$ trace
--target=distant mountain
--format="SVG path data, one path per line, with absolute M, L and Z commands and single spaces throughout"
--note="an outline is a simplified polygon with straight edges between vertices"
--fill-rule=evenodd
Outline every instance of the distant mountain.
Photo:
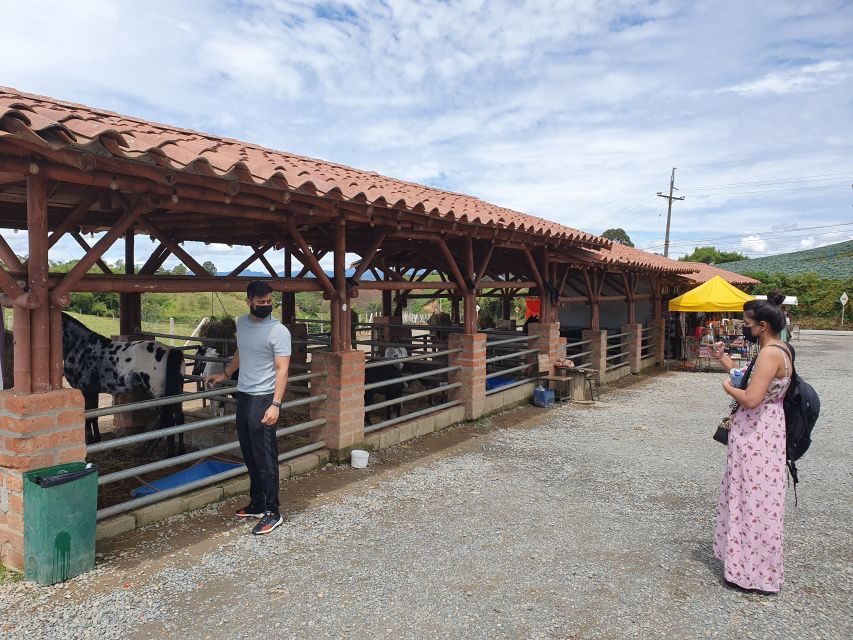
M 760 273 L 794 275 L 813 273 L 822 278 L 833 279 L 849 278 L 853 273 L 853 240 L 808 250 L 714 265 L 722 269 L 742 274 L 755 274 Z
M 269 273 L 248 270 L 241 273 L 241 276 L 258 278 L 259 279 L 265 279 L 270 277 Z M 362 281 L 371 281 L 375 280 L 373 274 L 368 271 L 363 274 L 361 278 Z M 355 274 L 355 269 L 347 269 L 345 272 L 348 278 Z M 333 270 L 325 270 L 326 275 L 331 278 L 335 276 Z M 218 271 L 216 275 L 221 276 L 228 275 L 231 271 Z M 284 271 L 278 272 L 278 277 L 284 277 Z M 313 273 L 306 276 L 306 278 L 314 278 Z

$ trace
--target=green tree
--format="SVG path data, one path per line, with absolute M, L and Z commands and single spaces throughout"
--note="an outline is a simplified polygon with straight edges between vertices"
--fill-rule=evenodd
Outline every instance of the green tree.
M 171 271 L 172 275 L 183 276 L 188 274 L 188 268 L 184 264 L 180 263 L 174 267 Z
M 749 257 L 737 252 L 729 252 L 721 251 L 712 246 L 706 246 L 704 247 L 696 247 L 692 253 L 678 259 L 682 261 L 693 262 L 702 262 L 708 264 L 717 264 L 745 260 Z
M 600 236 L 603 237 L 626 246 L 631 247 L 635 246 L 623 228 L 612 228 L 604 231 Z
M 213 275 L 217 275 L 217 267 L 212 261 L 208 260 L 203 263 L 202 266 L 209 274 Z

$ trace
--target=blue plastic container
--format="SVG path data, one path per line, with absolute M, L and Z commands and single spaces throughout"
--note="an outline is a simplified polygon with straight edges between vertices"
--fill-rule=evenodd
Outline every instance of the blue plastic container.
M 242 466 L 241 464 L 216 461 L 203 462 L 183 470 L 148 483 L 152 486 L 142 486 L 131 490 L 131 496 L 135 498 L 152 494 L 156 492 L 177 487 Z
M 544 408 L 554 406 L 555 396 L 554 390 L 541 387 L 537 387 L 534 391 L 534 405 Z
M 486 380 L 486 389 L 487 391 L 498 387 L 513 383 L 517 380 L 507 377 L 494 377 Z

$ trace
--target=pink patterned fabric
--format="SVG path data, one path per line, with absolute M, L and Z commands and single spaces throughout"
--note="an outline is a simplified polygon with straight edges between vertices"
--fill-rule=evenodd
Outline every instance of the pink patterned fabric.
M 784 580 L 783 557 L 783 524 L 787 483 L 786 456 L 786 429 L 782 401 L 790 382 L 786 360 L 786 376 L 772 381 L 762 404 L 753 409 L 739 408 L 732 420 L 727 449 L 727 463 L 720 493 L 713 546 L 715 557 L 724 563 L 724 573 L 727 580 L 747 589 L 756 589 L 769 592 L 778 592 Z

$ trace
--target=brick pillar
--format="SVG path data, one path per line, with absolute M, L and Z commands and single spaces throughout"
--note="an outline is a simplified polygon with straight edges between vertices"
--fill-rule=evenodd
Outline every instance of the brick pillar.
M 486 334 L 482 333 L 467 334 L 459 333 L 451 333 L 448 337 L 448 349 L 462 349 L 460 353 L 449 354 L 449 366 L 460 366 L 461 370 L 449 373 L 449 383 L 462 383 L 461 387 L 454 389 L 450 392 L 450 400 L 460 400 L 464 407 L 466 420 L 472 420 L 481 416 L 485 412 L 486 397 L 485 393 L 486 371 Z
M 364 439 L 364 397 L 365 359 L 364 352 L 353 350 L 340 352 L 316 351 L 312 352 L 312 373 L 325 372 L 325 377 L 311 380 L 311 395 L 327 394 L 327 400 L 311 404 L 311 419 L 326 418 L 326 424 L 312 432 L 312 441 L 324 440 L 334 459 L 344 459 L 353 447 Z
M 665 330 L 666 320 L 661 318 L 652 320 L 650 326 L 654 327 L 652 332 L 655 340 L 655 347 L 653 352 L 656 357 L 656 361 L 658 365 L 663 365 L 665 360 L 665 353 L 666 341 Z
M 591 352 L 589 356 L 590 367 L 597 370 L 594 374 L 594 378 L 598 384 L 602 384 L 604 380 L 607 363 L 606 359 L 607 353 L 607 330 L 584 330 L 582 333 L 582 340 L 589 340 L 591 343 L 588 348 Z
M 284 324 L 290 332 L 292 341 L 291 349 L 292 353 L 291 358 L 291 363 L 304 365 L 306 363 L 307 345 L 304 341 L 307 339 L 307 325 L 303 323 Z M 302 342 L 295 342 L 299 340 Z
M 638 373 L 642 370 L 641 360 L 642 344 L 642 324 L 633 323 L 622 326 L 620 332 L 630 334 L 625 338 L 627 339 L 629 356 L 628 361 L 632 375 Z
M 559 334 L 560 327 L 559 323 L 533 323 L 528 326 L 528 335 L 533 336 L 539 336 L 538 340 L 530 341 L 528 348 L 539 348 L 539 371 L 547 374 L 551 374 L 556 361 L 565 357 L 566 350 L 565 346 L 567 342 L 565 338 L 561 338 Z
M 12 390 L 0 392 L 0 513 L 0 563 L 17 570 L 24 570 L 24 518 L 22 477 L 24 472 L 60 464 L 85 460 L 86 455 L 83 412 L 84 402 L 82 394 L 76 389 L 64 389 L 31 395 L 15 395 Z

